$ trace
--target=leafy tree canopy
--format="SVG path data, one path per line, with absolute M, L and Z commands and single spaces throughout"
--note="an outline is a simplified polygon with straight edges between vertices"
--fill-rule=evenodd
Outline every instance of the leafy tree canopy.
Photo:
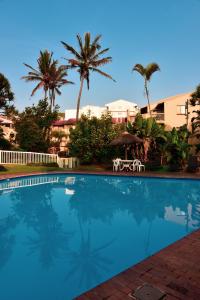
M 6 139 L 5 139 L 3 131 L 3 130 L 0 126 L 0 150 L 10 150 L 12 146 L 10 142 Z
M 115 149 L 110 146 L 110 142 L 122 131 L 121 125 L 117 125 L 113 126 L 111 117 L 108 113 L 108 115 L 104 115 L 99 119 L 95 117 L 88 118 L 88 116 L 82 115 L 80 119 L 77 124 L 75 129 L 71 129 L 70 136 L 70 146 L 69 144 L 70 155 L 75 156 L 80 158 L 83 163 L 99 162 L 106 161 L 110 160 L 115 154 Z
M 53 111 L 51 111 L 51 108 L 46 99 L 39 101 L 38 105 L 30 107 L 26 107 L 24 111 L 20 115 L 19 113 L 19 118 L 15 120 L 15 126 L 17 133 L 16 139 L 20 147 L 24 150 L 28 151 L 43 152 L 47 152 L 50 145 L 50 128 L 53 121 L 57 120 L 58 116 L 58 106 L 55 107 Z
M 167 144 L 166 148 L 167 152 L 166 151 L 167 156 L 167 160 L 169 164 L 172 171 L 184 168 L 185 165 L 187 161 L 189 154 L 190 146 L 188 143 L 188 139 L 190 134 L 187 128 L 187 125 L 182 125 L 179 129 L 173 128 L 171 132 L 167 132 L 166 134 L 167 138 Z
M 192 121 L 192 131 L 194 136 L 198 139 L 200 139 L 200 85 L 198 85 L 195 92 L 191 95 L 190 104 L 195 107 L 197 107 L 197 109 L 193 111 L 196 114 L 195 117 L 193 117 L 191 121 Z M 198 144 L 197 146 L 197 150 L 199 148 Z
M 7 78 L 1 73 L 0 74 L 0 108 L 1 110 L 6 108 L 9 107 L 10 103 L 10 102 L 14 100 L 14 93 L 11 91 L 11 87 L 9 82 Z

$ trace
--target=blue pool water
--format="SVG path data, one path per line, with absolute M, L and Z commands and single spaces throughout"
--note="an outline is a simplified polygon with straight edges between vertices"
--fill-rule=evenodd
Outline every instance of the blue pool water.
M 200 227 L 200 181 L 194 180 L 181 180 L 81 175 L 51 175 L 47 176 L 36 176 L 0 182 L 0 300 L 66 300 L 71 299 L 117 274 Z

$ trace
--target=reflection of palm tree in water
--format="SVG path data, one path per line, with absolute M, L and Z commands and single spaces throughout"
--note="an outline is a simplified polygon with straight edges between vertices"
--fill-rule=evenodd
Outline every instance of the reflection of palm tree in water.
M 105 257 L 101 252 L 114 243 L 114 239 L 106 243 L 99 247 L 95 248 L 92 247 L 91 237 L 89 228 L 87 233 L 87 237 L 85 237 L 81 223 L 79 221 L 81 241 L 79 251 L 72 251 L 69 253 L 71 269 L 66 276 L 66 280 L 69 280 L 73 275 L 78 274 L 79 278 L 79 286 L 90 287 L 97 282 L 101 282 L 100 281 L 102 277 L 102 273 L 108 273 L 110 265 L 113 263 L 111 259 Z
M 30 188 L 24 188 L 21 190 L 16 191 L 12 198 L 13 202 L 13 208 L 16 217 L 28 227 L 33 229 L 34 233 L 28 236 L 28 240 L 26 244 L 30 248 L 29 251 L 30 254 L 39 253 L 39 259 L 44 268 L 48 268 L 51 266 L 56 258 L 61 256 L 61 252 L 65 250 L 68 245 L 68 240 L 71 235 L 63 231 L 62 225 L 59 221 L 58 216 L 53 207 L 52 202 L 52 185 L 45 185 L 41 186 L 34 186 L 33 193 L 30 193 Z
M 7 218 L 1 219 L 0 220 L 0 269 L 4 266 L 9 259 L 12 254 L 12 251 L 15 244 L 15 238 L 14 234 L 11 233 L 12 229 L 14 229 L 17 223 L 17 220 L 12 216 L 8 216 Z
M 62 224 L 59 222 L 58 217 L 54 210 L 52 206 L 49 206 L 42 209 L 41 210 L 36 221 L 32 226 L 34 230 L 38 237 L 29 236 L 27 244 L 29 247 L 29 254 L 33 254 L 38 251 L 39 255 L 39 259 L 41 263 L 46 269 L 50 268 L 53 263 L 55 259 L 61 257 L 68 246 L 68 242 L 71 234 L 64 232 L 62 228 Z

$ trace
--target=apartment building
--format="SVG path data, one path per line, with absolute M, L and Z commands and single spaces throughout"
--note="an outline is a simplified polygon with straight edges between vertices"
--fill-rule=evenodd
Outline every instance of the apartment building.
M 122 99 L 120 99 L 115 101 L 108 103 L 103 106 L 99 106 L 89 105 L 83 106 L 80 110 L 80 115 L 85 114 L 83 115 L 88 115 L 91 117 L 95 117 L 100 118 L 103 114 L 110 113 L 112 118 L 113 124 L 120 123 L 124 123 L 128 121 L 133 122 L 136 115 L 139 111 L 138 104 Z M 65 112 L 65 117 L 60 119 L 61 120 L 55 121 L 52 125 L 52 131 L 63 131 L 68 137 L 63 137 L 60 146 L 60 151 L 67 151 L 67 145 L 69 142 L 69 138 L 70 128 L 75 128 L 76 109 L 66 109 Z
M 8 118 L 5 116 L 0 115 L 0 127 L 3 129 L 4 137 L 5 138 L 10 141 L 14 141 L 16 136 L 16 132 L 13 125 L 13 121 Z
M 123 99 L 119 99 L 106 104 L 103 106 L 99 106 L 89 105 L 83 106 L 80 110 L 80 115 L 85 114 L 85 115 L 94 116 L 98 118 L 100 118 L 102 114 L 109 113 L 111 114 L 113 121 L 113 123 L 123 123 L 129 121 L 134 121 L 134 119 L 136 115 L 139 111 L 138 105 L 137 104 Z M 76 115 L 76 109 L 68 109 L 66 110 L 65 111 L 65 120 L 74 119 L 75 119 Z
M 155 102 L 151 103 L 150 107 L 151 109 L 151 115 L 156 119 L 158 123 L 165 125 L 165 128 L 170 130 L 174 127 L 178 128 L 184 124 L 188 124 L 188 127 L 190 130 L 191 126 L 191 120 L 195 115 L 194 111 L 194 107 L 189 104 L 189 100 L 191 97 L 191 93 L 183 93 L 185 94 L 181 94 L 162 99 Z M 141 114 L 144 118 L 148 118 L 149 116 L 149 111 L 148 106 L 145 106 L 140 109 Z

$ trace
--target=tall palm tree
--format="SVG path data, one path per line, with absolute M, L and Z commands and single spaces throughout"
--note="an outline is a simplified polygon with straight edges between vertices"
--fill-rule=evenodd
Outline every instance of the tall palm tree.
M 84 36 L 84 42 L 78 33 L 77 37 L 79 49 L 77 50 L 71 46 L 62 41 L 62 43 L 66 50 L 70 52 L 74 57 L 70 59 L 67 59 L 68 63 L 67 68 L 73 69 L 77 69 L 80 75 L 80 88 L 77 101 L 76 122 L 78 121 L 79 115 L 80 103 L 82 92 L 84 81 L 85 79 L 87 82 L 87 87 L 89 90 L 90 76 L 91 71 L 96 72 L 108 78 L 113 80 L 113 78 L 108 74 L 97 68 L 100 67 L 111 62 L 113 58 L 109 56 L 101 58 L 101 56 L 107 52 L 110 49 L 108 48 L 102 50 L 99 42 L 101 35 L 96 36 L 92 42 L 90 32 L 86 32 Z
M 65 79 L 67 75 L 66 67 L 64 66 L 58 66 L 58 61 L 53 59 L 53 52 L 50 52 L 47 50 L 43 51 L 40 51 L 40 55 L 37 61 L 38 65 L 36 69 L 31 66 L 27 64 L 23 64 L 31 70 L 27 73 L 29 74 L 21 78 L 24 79 L 28 82 L 38 82 L 36 86 L 33 90 L 31 94 L 32 97 L 40 88 L 43 88 L 44 92 L 45 98 L 47 98 L 47 93 L 49 94 L 48 95 L 51 107 L 55 105 L 55 97 L 56 93 L 59 95 L 61 95 L 60 87 L 66 84 L 72 84 L 72 82 Z
M 156 63 L 151 63 L 144 67 L 144 66 L 140 64 L 137 64 L 133 67 L 132 71 L 136 71 L 137 72 L 142 76 L 143 76 L 144 80 L 144 84 L 145 92 L 147 99 L 148 103 L 148 107 L 150 116 L 151 117 L 150 99 L 149 96 L 148 82 L 150 81 L 151 77 L 156 71 L 160 71 L 160 68 L 158 64 Z

